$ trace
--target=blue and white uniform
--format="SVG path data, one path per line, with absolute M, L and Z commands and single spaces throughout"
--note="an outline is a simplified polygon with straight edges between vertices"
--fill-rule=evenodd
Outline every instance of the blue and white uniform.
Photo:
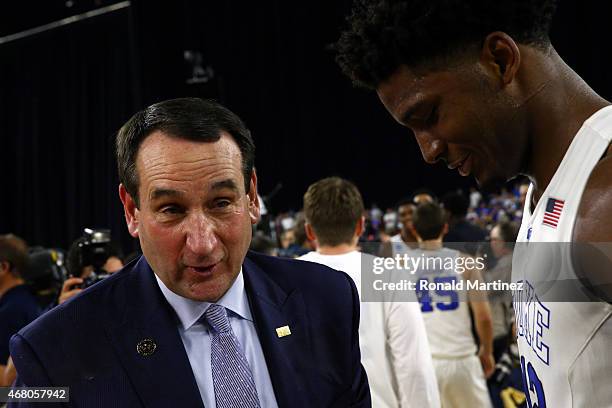
M 531 208 L 533 185 L 528 190 L 522 222 L 514 254 L 512 280 L 523 284 L 522 290 L 514 292 L 514 302 L 518 343 L 529 408 L 545 408 L 586 407 L 591 408 L 612 407 L 612 388 L 609 383 L 612 375 L 612 305 L 604 302 L 592 301 L 582 286 L 572 267 L 571 252 L 568 243 L 572 241 L 574 226 L 584 190 L 593 169 L 609 147 L 612 136 L 612 105 L 598 111 L 586 121 L 574 138 L 557 170 L 535 208 Z
M 473 335 L 469 307 L 465 298 L 461 298 L 460 292 L 453 290 L 420 290 L 420 282 L 425 280 L 429 284 L 460 284 L 465 285 L 463 275 L 456 272 L 452 267 L 448 269 L 436 267 L 437 261 L 426 261 L 422 265 L 435 265 L 432 267 L 420 268 L 415 272 L 418 278 L 417 287 L 421 309 L 428 337 L 443 408 L 453 408 L 472 407 L 485 408 L 492 407 L 482 366 L 477 355 L 477 348 Z M 445 260 L 441 264 L 455 265 L 457 258 L 465 256 L 455 249 L 441 248 L 437 250 L 426 250 L 420 249 L 411 251 L 414 257 L 424 257 L 428 259 Z

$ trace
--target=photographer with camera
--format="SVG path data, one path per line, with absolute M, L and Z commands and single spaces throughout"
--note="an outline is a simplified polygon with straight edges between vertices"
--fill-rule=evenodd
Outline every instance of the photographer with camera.
M 61 304 L 79 293 L 84 289 L 105 278 L 111 274 L 121 269 L 124 265 L 118 249 L 111 241 L 110 230 L 104 229 L 93 229 L 85 228 L 84 235 L 73 242 L 68 253 L 67 260 L 67 267 L 70 275 L 64 282 L 58 300 L 58 304 Z

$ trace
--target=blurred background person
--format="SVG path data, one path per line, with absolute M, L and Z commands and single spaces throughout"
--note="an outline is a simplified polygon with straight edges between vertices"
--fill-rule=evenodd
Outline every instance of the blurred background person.
M 285 256 L 285 251 L 288 251 L 288 249 L 291 245 L 295 244 L 295 234 L 293 229 L 289 229 L 287 230 L 283 230 L 280 235 L 279 239 L 280 247 L 280 254 L 278 255 Z
M 263 234 L 256 233 L 258 234 L 253 235 L 249 248 L 250 250 L 265 254 L 271 256 L 278 256 L 278 249 L 273 240 Z
M 293 225 L 290 229 L 285 231 L 286 235 L 280 235 L 284 241 L 282 243 L 283 247 L 279 251 L 279 256 L 291 258 L 296 258 L 309 252 L 315 248 L 305 232 L 305 220 L 303 212 L 299 212 L 296 216 Z
M 414 236 L 412 222 L 415 206 L 412 201 L 408 199 L 404 199 L 397 204 L 398 219 L 400 225 L 400 229 L 399 233 L 391 237 L 390 240 L 393 244 L 394 249 L 393 253 L 406 253 L 410 248 L 414 248 L 418 246 L 416 237 Z
M 444 237 L 444 242 L 447 247 L 456 249 L 473 256 L 477 254 L 482 242 L 485 241 L 487 235 L 485 230 L 469 222 L 466 218 L 470 202 L 468 197 L 461 192 L 454 191 L 443 195 L 442 202 L 446 214 L 448 227 L 448 232 Z
M 11 234 L 0 236 L 0 386 L 8 386 L 13 383 L 16 374 L 9 357 L 9 341 L 12 335 L 16 333 L 40 315 L 41 310 L 36 298 L 31 292 L 30 288 L 25 283 L 24 276 L 28 267 L 28 251 L 27 244 L 20 238 Z
M 512 262 L 513 247 L 518 233 L 518 225 L 510 222 L 503 222 L 498 224 L 491 230 L 490 237 L 491 252 L 496 258 L 495 266 L 487 270 L 484 275 L 485 280 L 488 282 L 500 281 L 505 282 L 511 282 Z M 492 291 L 488 292 L 493 320 L 493 352 L 495 361 L 498 361 L 502 353 L 507 350 L 511 339 L 510 332 L 514 314 L 512 307 L 512 293 L 508 291 Z
M 397 230 L 398 219 L 398 215 L 396 210 L 391 208 L 387 208 L 383 217 L 383 229 L 385 233 L 390 236 L 396 234 Z
M 429 340 L 442 403 L 442 407 L 492 407 L 485 379 L 493 374 L 495 364 L 492 352 L 492 326 L 490 309 L 484 292 L 473 290 L 466 291 L 468 295 L 467 301 L 461 298 L 458 290 L 428 289 L 417 291 Z M 477 268 L 468 269 L 461 271 L 454 267 L 446 267 L 447 262 L 451 265 L 458 265 L 458 258 L 467 258 L 466 254 L 443 246 L 443 238 L 448 228 L 443 210 L 437 203 L 429 202 L 417 206 L 413 219 L 414 232 L 419 242 L 419 249 L 414 252 L 415 256 L 423 256 L 427 258 L 440 258 L 443 268 L 420 266 L 416 272 L 419 282 L 450 284 L 463 281 L 483 282 L 480 272 Z M 473 336 L 470 308 L 473 312 L 475 329 L 480 346 L 477 345 Z M 422 265 L 436 264 L 436 259 L 432 262 L 426 260 Z
M 508 291 L 488 291 L 493 323 L 493 353 L 496 364 L 496 371 L 488 380 L 488 386 L 493 403 L 495 407 L 505 407 L 503 400 L 508 398 L 509 393 L 514 395 L 516 400 L 525 400 L 525 394 L 521 392 L 522 386 L 520 363 L 518 352 L 518 348 L 512 328 L 514 320 L 514 310 L 512 306 L 512 293 Z M 512 255 L 519 228 L 515 222 L 504 221 L 495 225 L 490 232 L 490 253 L 493 257 L 490 268 L 484 273 L 484 277 L 487 282 L 501 281 L 506 282 L 511 282 Z
M 399 201 L 396 205 L 396 209 L 398 217 L 398 221 L 399 231 L 390 237 L 387 241 L 382 243 L 381 247 L 380 256 L 389 257 L 399 254 L 409 253 L 411 248 L 416 248 L 418 244 L 412 230 L 412 219 L 415 206 L 412 198 L 406 198 Z

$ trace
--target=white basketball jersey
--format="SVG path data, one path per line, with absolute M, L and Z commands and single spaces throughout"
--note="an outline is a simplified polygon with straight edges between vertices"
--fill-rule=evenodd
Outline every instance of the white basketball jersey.
M 513 259 L 512 281 L 523 283 L 522 291 L 514 292 L 514 302 L 519 350 L 528 406 L 542 408 L 586 407 L 591 408 L 612 407 L 612 306 L 604 302 L 589 301 L 572 267 L 569 245 L 550 243 L 567 243 L 572 241 L 574 225 L 583 192 L 592 171 L 609 146 L 612 135 L 612 105 L 598 111 L 586 121 L 574 138 L 557 170 L 535 208 L 531 209 L 533 185 L 528 190 L 522 222 Z M 566 298 L 554 297 L 555 289 Z M 539 268 L 535 265 L 548 265 Z
M 417 285 L 417 292 L 433 358 L 446 359 L 450 358 L 454 359 L 475 355 L 477 350 L 471 329 L 471 322 L 468 305 L 465 299 L 461 299 L 458 291 L 441 289 L 433 290 L 419 290 Z M 430 283 L 442 283 L 461 282 L 464 278 L 454 270 L 427 267 L 419 269 L 416 273 L 419 281 L 426 280 Z M 412 255 L 420 258 L 422 253 L 426 258 L 455 259 L 460 255 L 459 251 L 446 248 L 438 250 L 413 250 Z M 432 261 L 429 265 L 435 265 Z
M 438 391 L 425 332 L 418 307 L 415 303 L 360 302 L 360 317 L 359 334 L 362 363 L 368 376 L 373 407 L 387 408 L 404 407 L 440 407 Z M 355 251 L 337 255 L 324 255 L 314 251 L 303 255 L 298 259 L 319 263 L 346 272 L 354 281 L 362 299 L 362 265 L 373 263 L 373 256 Z M 391 349 L 400 350 L 403 359 L 393 360 L 394 353 Z M 398 328 L 402 331 L 404 335 L 398 334 Z M 398 326 L 399 318 L 403 324 Z
M 410 253 L 411 249 L 403 240 L 400 233 L 395 235 L 391 236 L 390 240 L 392 247 L 392 256 L 394 256 L 398 254 L 401 255 Z

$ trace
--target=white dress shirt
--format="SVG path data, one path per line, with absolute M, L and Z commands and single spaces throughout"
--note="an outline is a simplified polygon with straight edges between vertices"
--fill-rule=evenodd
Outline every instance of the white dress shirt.
M 185 298 L 173 292 L 155 275 L 159 286 L 165 298 L 174 309 L 179 320 L 178 329 L 203 401 L 206 408 L 216 408 L 211 366 L 211 336 L 207 325 L 198 322 L 211 303 L 197 301 Z M 253 320 L 244 285 L 244 278 L 241 270 L 233 284 L 217 303 L 226 308 L 232 329 L 244 351 L 252 372 L 261 407 L 278 408 L 268 370 Z

